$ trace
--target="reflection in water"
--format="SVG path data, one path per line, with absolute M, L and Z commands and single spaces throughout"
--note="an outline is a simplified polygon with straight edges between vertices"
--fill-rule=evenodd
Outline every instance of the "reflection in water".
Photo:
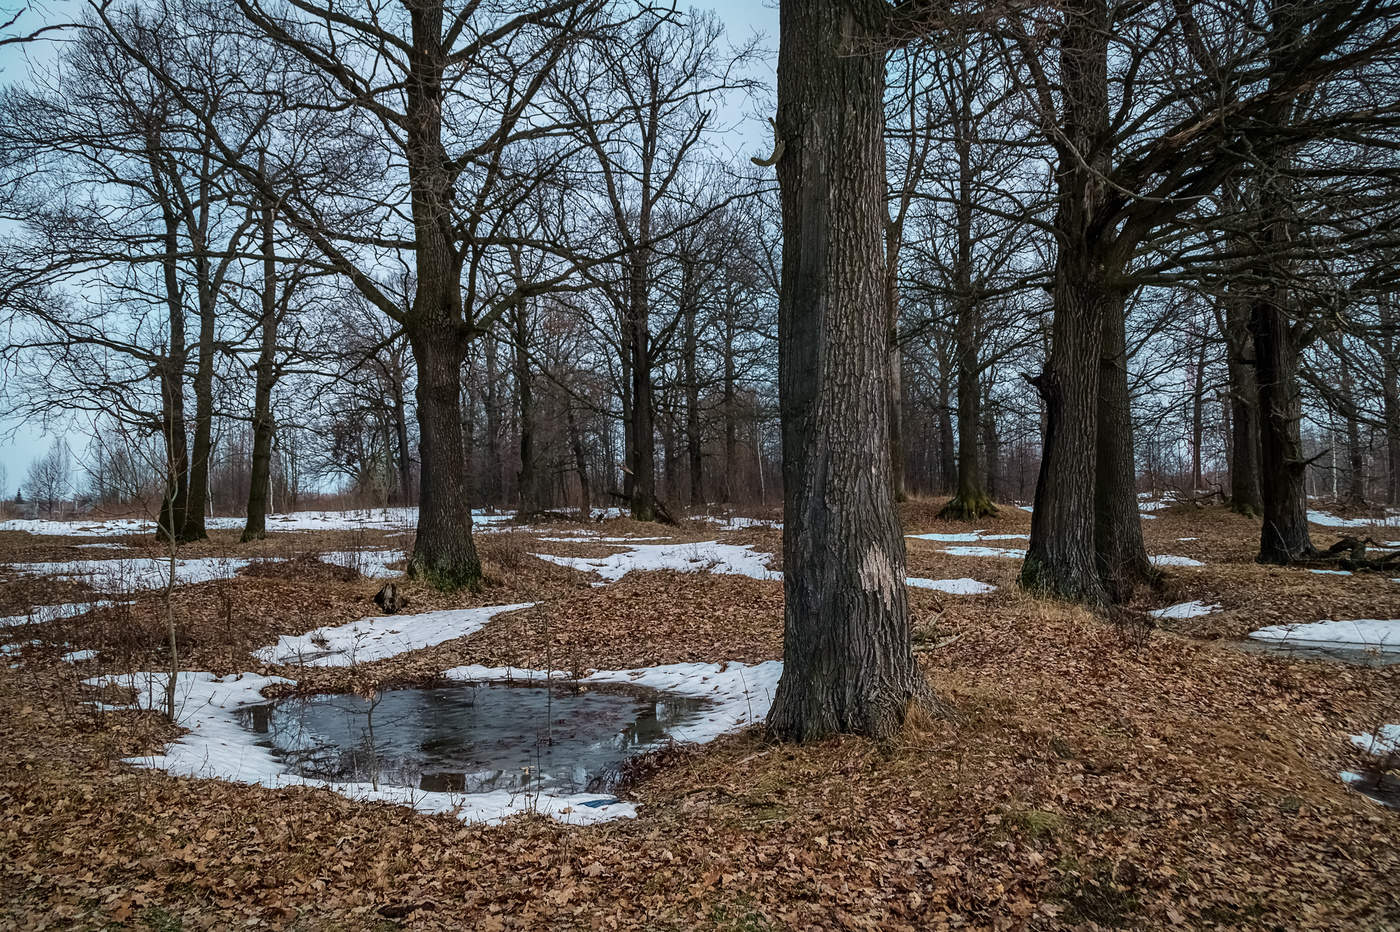
M 669 740 L 670 730 L 697 721 L 708 703 L 675 695 L 612 690 L 577 692 L 563 688 L 510 686 L 501 684 L 466 684 L 430 689 L 404 689 L 381 692 L 374 700 L 346 694 L 287 699 L 244 709 L 239 714 L 243 726 L 267 739 L 263 742 L 287 762 L 288 771 L 307 778 L 417 787 L 423 790 L 472 793 L 496 790 L 567 793 L 604 791 L 617 783 L 621 763 L 637 752 Z

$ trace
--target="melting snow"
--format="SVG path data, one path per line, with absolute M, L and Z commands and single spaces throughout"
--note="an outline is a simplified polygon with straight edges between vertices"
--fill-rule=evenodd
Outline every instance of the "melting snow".
M 1249 637 L 1260 640 L 1288 642 L 1315 642 L 1339 644 L 1376 648 L 1387 651 L 1400 649 L 1400 619 L 1360 619 L 1356 620 L 1330 620 L 1269 626 L 1250 633 Z
M 67 652 L 62 659 L 67 662 L 72 663 L 82 662 L 93 659 L 97 656 L 97 651 L 89 649 Z
M 349 666 L 381 659 L 409 651 L 431 646 L 474 633 L 497 614 L 532 607 L 533 602 L 480 608 L 447 610 L 408 615 L 372 616 L 342 625 L 318 628 L 303 635 L 280 637 L 277 644 L 256 651 L 254 655 L 260 662 L 270 664 L 299 663 L 312 666 Z
M 994 591 L 998 587 L 969 578 L 945 579 L 938 580 L 923 578 L 911 577 L 906 579 L 906 585 L 915 588 L 930 589 L 952 594 L 982 594 Z
M 1198 567 L 1206 565 L 1201 561 L 1187 557 L 1175 555 L 1155 555 L 1150 557 L 1150 562 L 1155 566 L 1171 566 Z
M 1309 572 L 1321 575 L 1334 575 L 1349 576 L 1353 575 L 1351 571 L 1326 569 L 1310 569 Z
M 761 580 L 781 580 L 784 574 L 767 568 L 772 554 L 754 551 L 750 545 L 731 545 L 708 541 L 699 543 L 636 545 L 625 551 L 599 558 L 585 557 L 568 557 L 539 553 L 533 555 L 544 560 L 583 571 L 596 573 L 608 581 L 616 581 L 631 571 L 670 570 L 682 572 L 708 571 L 713 573 L 742 575 Z
M 1315 524 L 1326 527 L 1342 527 L 1346 528 L 1367 527 L 1376 525 L 1391 526 L 1400 526 L 1400 515 L 1389 514 L 1383 518 L 1344 518 L 1320 511 L 1310 509 L 1306 512 L 1308 520 Z
M 8 570 L 25 574 L 74 578 L 99 592 L 118 592 L 156 589 L 167 585 L 171 562 L 165 558 L 140 557 L 96 560 L 7 564 Z M 272 558 L 211 557 L 175 560 L 175 580 L 179 586 L 233 577 L 243 568 L 255 562 L 269 562 Z M 357 568 L 366 576 L 380 578 L 397 575 L 387 565 L 403 558 L 402 552 L 394 550 L 330 552 L 320 556 L 324 562 Z
M 1394 754 L 1400 754 L 1400 724 L 1386 724 L 1379 727 L 1376 732 L 1354 735 L 1350 737 L 1352 744 L 1359 748 L 1365 753 L 1378 758 L 1382 758 Z
M 1025 557 L 1026 551 L 1021 549 L 999 548 L 972 546 L 955 546 L 942 549 L 942 552 L 956 556 L 979 557 L 994 557 L 1020 559 Z
M 931 533 L 906 535 L 908 539 L 913 539 L 944 542 L 973 542 L 987 540 L 1000 540 L 1029 539 L 1029 534 L 1008 533 L 1004 534 L 989 534 L 982 530 L 976 530 L 971 532 L 946 534 L 940 533 Z
M 1154 617 L 1166 619 L 1184 619 L 1202 616 L 1220 610 L 1222 606 L 1217 603 L 1207 603 L 1199 601 L 1190 601 L 1148 612 Z
M 258 736 L 238 723 L 235 711 L 266 702 L 260 692 L 270 685 L 295 683 L 288 679 L 247 674 L 219 678 L 204 672 L 180 673 L 176 679 L 177 723 L 188 731 L 158 755 L 126 759 L 129 763 L 184 776 L 214 778 L 273 787 L 303 786 L 325 788 L 355 800 L 392 802 L 426 813 L 451 813 L 465 821 L 496 822 L 519 813 L 536 812 L 566 823 L 580 824 L 636 816 L 634 805 L 612 797 L 595 794 L 530 794 L 505 791 L 471 794 L 423 791 L 414 788 L 326 782 L 285 773 L 282 764 L 268 748 L 259 745 Z M 702 742 L 765 718 L 782 669 L 779 661 L 758 664 L 683 664 L 634 670 L 599 671 L 585 678 L 589 683 L 622 683 L 706 699 L 712 704 L 700 721 L 674 732 L 676 740 Z M 165 674 L 95 677 L 89 684 L 133 687 L 140 708 L 161 708 L 164 702 Z M 446 672 L 450 678 L 462 680 L 517 678 L 548 679 L 543 671 L 462 667 Z
M 30 624 L 45 623 L 59 619 L 77 616 L 92 610 L 109 606 L 116 603 L 110 601 L 100 601 L 89 603 L 74 603 L 36 607 L 28 614 L 0 617 L 0 628 Z

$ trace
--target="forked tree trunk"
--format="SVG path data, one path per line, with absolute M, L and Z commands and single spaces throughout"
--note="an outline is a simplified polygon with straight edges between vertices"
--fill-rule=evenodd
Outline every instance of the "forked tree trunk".
M 184 384 L 186 361 L 186 326 L 177 273 L 178 238 L 177 222 L 173 213 L 166 209 L 163 242 L 167 255 L 161 260 L 169 319 L 169 347 L 158 368 L 161 388 L 166 481 L 157 528 L 157 537 L 162 540 L 176 539 L 183 528 L 188 501 L 189 462 L 184 405 Z
M 1117 603 L 1129 601 L 1138 585 L 1151 582 L 1157 577 L 1146 552 L 1136 491 L 1136 475 L 1131 416 L 1131 401 L 1128 383 L 1124 298 L 1121 293 L 1109 293 L 1104 305 L 1097 420 L 1097 457 L 1094 505 L 1094 537 L 1100 577 L 1110 600 Z
M 886 737 L 900 728 L 910 705 L 925 689 L 912 651 L 904 582 L 904 547 L 891 496 L 888 432 L 888 342 L 884 328 L 870 323 L 886 320 L 883 297 L 885 169 L 883 102 L 884 60 L 878 50 L 863 45 L 865 25 L 884 15 L 887 5 L 879 0 L 781 0 L 777 132 L 787 147 L 777 164 L 782 199 L 784 248 L 779 317 L 780 404 L 784 455 L 785 665 L 768 720 L 769 732 L 782 739 L 811 740 L 839 731 Z

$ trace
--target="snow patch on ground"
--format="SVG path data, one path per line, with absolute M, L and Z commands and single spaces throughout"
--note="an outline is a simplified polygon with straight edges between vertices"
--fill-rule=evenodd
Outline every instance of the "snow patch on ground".
M 1360 619 L 1356 620 L 1325 620 L 1316 622 L 1287 624 L 1270 626 L 1251 632 L 1249 637 L 1260 640 L 1305 643 L 1315 642 L 1350 645 L 1365 648 L 1375 648 L 1385 651 L 1400 650 L 1400 619 Z
M 102 592 L 140 591 L 160 588 L 166 585 L 170 574 L 170 560 L 163 558 L 140 557 L 60 562 L 15 563 L 5 565 L 5 570 L 27 575 L 69 578 Z M 234 577 L 242 569 L 254 562 L 273 562 L 273 558 L 210 557 L 175 560 L 175 580 L 177 585 L 187 585 Z M 356 568 L 367 577 L 382 578 L 397 575 L 397 571 L 389 570 L 388 564 L 403 559 L 403 552 L 395 550 L 334 551 L 321 555 L 322 562 Z
M 1400 724 L 1384 724 L 1374 732 L 1364 733 L 1350 736 L 1351 743 L 1367 754 L 1377 758 L 1384 758 L 1394 754 L 1400 754 Z
M 1310 569 L 1309 572 L 1320 575 L 1334 575 L 1349 576 L 1353 575 L 1351 571 L 1326 569 Z
M 1188 601 L 1160 609 L 1150 611 L 1149 614 L 1155 617 L 1165 619 L 1185 619 L 1202 616 L 1220 610 L 1222 606 L 1217 603 L 1207 603 L 1200 601 Z
M 995 534 L 989 534 L 982 529 L 969 532 L 947 534 L 943 533 L 931 533 L 906 535 L 907 538 L 912 539 L 954 543 L 999 540 L 1028 539 L 1030 535 L 1017 533 Z
M 256 651 L 254 655 L 261 663 L 340 667 L 375 661 L 409 651 L 429 647 L 474 633 L 497 614 L 532 607 L 533 602 L 480 608 L 447 610 L 408 615 L 370 616 L 343 625 L 319 628 L 302 635 L 280 637 L 277 644 Z
M 268 515 L 265 521 L 269 530 L 347 530 L 370 529 L 396 530 L 417 525 L 418 508 L 414 506 L 336 511 L 309 511 Z M 0 531 L 23 531 L 34 535 L 57 536 L 113 536 L 154 533 L 157 525 L 151 519 L 121 518 L 98 521 L 60 521 L 36 519 L 13 519 L 0 522 Z M 246 522 L 245 516 L 206 517 L 205 526 L 212 530 L 242 529 Z M 513 519 L 513 513 L 490 514 L 480 511 L 473 511 L 473 526 L 480 527 L 502 524 Z
M 942 552 L 950 555 L 970 557 L 989 557 L 1019 559 L 1024 558 L 1027 550 L 1012 548 L 1001 548 L 977 546 L 952 546 L 954 547 L 943 548 Z
M 772 554 L 754 551 L 751 545 L 731 545 L 709 541 L 696 543 L 675 544 L 635 545 L 624 551 L 601 558 L 585 557 L 567 557 L 541 553 L 533 554 L 541 559 L 586 572 L 595 572 L 609 582 L 616 581 L 632 571 L 669 570 L 684 572 L 706 571 L 714 573 L 742 575 L 761 580 L 782 580 L 784 574 L 767 568 Z
M 929 589 L 952 594 L 982 594 L 991 592 L 997 589 L 995 585 L 984 583 L 970 578 L 942 579 L 937 580 L 925 578 L 909 577 L 906 581 L 906 585 L 913 588 Z
M 74 603 L 34 607 L 29 614 L 0 617 L 0 628 L 12 627 L 29 624 L 47 623 L 59 619 L 79 616 L 89 611 L 110 606 L 117 603 L 106 600 L 90 603 Z
M 1150 557 L 1150 562 L 1155 566 L 1170 566 L 1193 567 L 1205 566 L 1206 564 L 1201 561 L 1182 556 L 1166 554 L 1167 555 L 1155 555 Z
M 1321 511 L 1309 509 L 1306 516 L 1310 522 L 1319 526 L 1351 528 L 1375 526 L 1400 526 L 1400 516 L 1389 514 L 1383 519 L 1368 518 L 1345 518 Z
M 783 523 L 778 521 L 740 516 L 728 516 L 703 515 L 696 516 L 694 520 L 708 522 L 719 526 L 720 530 L 738 530 L 752 528 L 766 528 L 779 529 L 783 528 Z
M 69 652 L 63 655 L 63 661 L 71 663 L 76 663 L 86 661 L 93 659 L 97 656 L 97 651 L 89 649 L 83 649 Z

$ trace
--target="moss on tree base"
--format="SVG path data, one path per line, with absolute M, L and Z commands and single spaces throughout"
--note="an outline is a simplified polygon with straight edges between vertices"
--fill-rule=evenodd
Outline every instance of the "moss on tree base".
M 997 515 L 999 511 L 988 496 L 983 491 L 971 495 L 959 494 L 949 501 L 938 513 L 938 518 L 943 520 L 966 521 Z

